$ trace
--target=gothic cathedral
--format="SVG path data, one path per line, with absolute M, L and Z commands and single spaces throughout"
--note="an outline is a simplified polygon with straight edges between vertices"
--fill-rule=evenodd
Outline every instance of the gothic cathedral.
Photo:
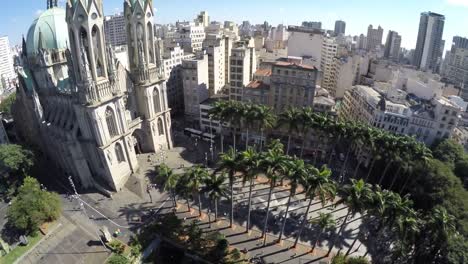
M 13 110 L 19 134 L 22 139 L 40 149 L 66 176 L 70 175 L 84 188 L 104 188 L 119 191 L 131 175 L 139 170 L 137 155 L 156 152 L 172 148 L 171 123 L 170 110 L 167 103 L 166 84 L 162 70 L 161 52 L 155 42 L 153 20 L 154 15 L 152 0 L 125 0 L 124 13 L 126 21 L 128 64 L 127 69 L 117 60 L 113 48 L 106 43 L 104 31 L 104 17 L 102 0 L 68 0 L 65 11 L 57 6 L 57 0 L 48 0 L 48 10 L 33 22 L 23 43 L 23 49 L 21 57 L 22 66 L 19 70 L 20 85 L 17 90 L 17 98 Z

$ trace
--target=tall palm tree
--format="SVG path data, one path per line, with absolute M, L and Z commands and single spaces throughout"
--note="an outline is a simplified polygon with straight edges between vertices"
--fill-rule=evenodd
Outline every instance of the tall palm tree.
M 296 247 L 305 226 L 308 221 L 308 215 L 313 201 L 316 196 L 324 207 L 327 201 L 333 201 L 336 196 L 336 184 L 331 178 L 331 170 L 325 166 L 320 170 L 310 166 L 308 168 L 308 174 L 303 180 L 302 186 L 305 188 L 305 192 L 306 198 L 309 198 L 309 203 L 306 210 L 301 226 L 295 240 L 293 247 Z
M 266 145 L 266 143 L 267 133 L 264 131 L 270 129 L 276 125 L 276 117 L 273 113 L 271 108 L 264 105 L 256 105 L 256 112 L 257 124 L 261 134 L 260 151 L 264 150 L 263 149 L 264 141 Z M 265 136 L 265 141 L 264 138 L 264 134 Z
M 310 222 L 315 225 L 319 227 L 319 231 L 317 236 L 314 242 L 311 251 L 312 253 L 320 240 L 322 235 L 326 232 L 330 230 L 332 230 L 336 228 L 336 221 L 333 217 L 333 214 L 329 213 L 324 213 L 320 212 L 318 217 L 311 220 Z
M 188 182 L 188 187 L 191 191 L 193 195 L 193 197 L 198 197 L 199 210 L 199 215 L 201 218 L 202 210 L 201 189 L 203 182 L 204 184 L 205 179 L 209 177 L 209 174 L 207 170 L 202 167 L 198 165 L 188 169 L 185 173 L 185 177 L 190 180 Z
M 222 154 L 224 151 L 224 138 L 223 123 L 226 123 L 230 121 L 230 113 L 226 110 L 228 110 L 228 106 L 227 101 L 219 101 L 214 104 L 214 107 L 209 110 L 209 114 L 210 118 L 214 118 L 214 119 L 219 121 L 220 130 L 221 150 Z
M 159 166 L 158 173 L 158 181 L 162 183 L 163 190 L 168 192 L 171 194 L 174 208 L 178 207 L 177 206 L 176 199 L 176 192 L 175 192 L 178 181 L 180 177 L 179 175 L 173 173 L 173 170 L 166 165 L 167 164 L 163 164 Z
M 234 201 L 233 197 L 234 193 L 233 186 L 234 186 L 235 178 L 237 172 L 241 171 L 241 158 L 240 154 L 236 153 L 234 149 L 230 148 L 227 152 L 220 155 L 220 160 L 218 164 L 218 167 L 215 172 L 223 171 L 228 174 L 228 178 L 230 191 L 229 190 L 230 198 L 230 227 L 232 228 L 233 223 L 234 211 Z
M 278 126 L 282 127 L 286 127 L 288 132 L 288 141 L 287 146 L 286 155 L 289 155 L 291 140 L 293 133 L 298 132 L 300 123 L 301 121 L 301 113 L 298 109 L 294 108 L 291 108 L 280 114 L 278 122 Z
M 294 158 L 288 162 L 285 167 L 285 176 L 289 181 L 290 186 L 291 186 L 290 190 L 290 194 L 286 205 L 286 209 L 279 236 L 278 242 L 281 242 L 288 216 L 291 200 L 296 194 L 297 189 L 300 183 L 304 182 L 304 178 L 307 177 L 308 171 L 306 166 L 303 160 Z
M 336 154 L 336 149 L 339 143 L 341 143 L 341 139 L 349 133 L 347 129 L 348 129 L 348 125 L 347 127 L 345 123 L 339 121 L 335 121 L 331 123 L 331 124 L 328 128 L 331 135 L 336 138 L 335 142 L 332 148 L 331 147 L 329 158 L 327 163 L 329 167 L 333 167 L 332 164 L 333 153 L 335 152 Z
M 311 107 L 305 107 L 301 109 L 301 114 L 300 116 L 301 124 L 300 128 L 302 136 L 302 141 L 300 157 L 302 158 L 306 140 L 307 140 L 307 135 L 308 135 L 311 128 L 313 128 L 315 120 L 314 121 L 315 115 Z
M 361 129 L 359 124 L 352 122 L 346 122 L 345 125 L 347 127 L 346 130 L 347 133 L 342 136 L 348 141 L 348 145 L 347 150 L 344 161 L 341 168 L 339 176 L 345 177 L 344 176 L 344 171 L 346 170 L 351 152 L 353 149 L 352 144 L 353 146 L 353 142 L 359 141 L 361 137 L 362 133 Z
M 455 218 L 454 216 L 449 214 L 445 208 L 441 208 L 435 207 L 429 215 L 426 216 L 425 223 L 425 229 L 426 235 L 430 237 L 431 244 L 428 248 L 430 249 L 428 253 L 431 262 L 436 260 L 436 258 L 445 242 L 450 240 L 450 237 L 456 233 Z
M 248 212 L 246 231 L 247 233 L 250 229 L 251 225 L 251 212 L 252 196 L 252 192 L 254 185 L 254 180 L 257 175 L 261 170 L 261 155 L 252 148 L 249 148 L 241 153 L 241 164 L 243 172 L 243 184 L 249 182 Z
M 249 103 L 250 104 L 243 104 L 243 108 L 241 114 L 242 121 L 243 125 L 246 130 L 246 142 L 245 149 L 247 149 L 249 145 L 249 131 L 252 126 L 257 118 L 257 109 L 254 105 Z
M 211 203 L 214 202 L 215 222 L 217 221 L 218 217 L 218 205 L 219 199 L 223 197 L 227 197 L 227 192 L 225 182 L 227 178 L 225 174 L 223 172 L 222 174 L 212 173 L 209 177 L 205 178 L 204 181 L 205 186 L 203 188 L 203 192 L 208 194 L 208 195 L 210 199 L 210 209 L 211 207 Z
M 334 240 L 330 245 L 327 255 L 328 256 L 331 252 L 339 236 L 340 236 L 344 229 L 350 216 L 354 216 L 358 213 L 362 212 L 367 208 L 371 201 L 372 197 L 372 190 L 370 185 L 365 183 L 361 178 L 359 181 L 352 179 L 350 184 L 344 186 L 340 191 L 342 199 L 338 202 L 344 204 L 348 207 L 348 211 Z
M 283 175 L 287 159 L 287 158 L 284 154 L 284 146 L 278 141 L 280 140 L 275 140 L 270 144 L 267 152 L 262 155 L 261 165 L 261 169 L 265 174 L 269 181 L 270 186 L 269 191 L 265 218 L 264 223 L 264 227 L 262 232 L 262 236 L 264 239 L 263 243 L 266 244 L 266 232 L 268 224 L 268 220 L 270 211 L 271 200 L 273 191 L 276 186 L 278 181 Z

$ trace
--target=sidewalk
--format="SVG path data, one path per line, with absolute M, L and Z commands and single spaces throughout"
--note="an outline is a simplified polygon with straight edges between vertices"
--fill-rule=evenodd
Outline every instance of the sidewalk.
M 263 240 L 261 237 L 261 232 L 257 230 L 251 230 L 247 235 L 245 226 L 233 225 L 233 228 L 229 228 L 229 219 L 218 219 L 217 223 L 212 223 L 210 229 L 208 221 L 208 216 L 203 211 L 201 219 L 198 217 L 199 211 L 193 207 L 190 213 L 185 204 L 178 204 L 177 216 L 181 219 L 188 221 L 200 220 L 200 227 L 206 232 L 217 231 L 223 234 L 232 246 L 242 250 L 247 249 L 249 258 L 261 257 L 267 263 L 285 263 L 290 264 L 321 263 L 329 263 L 332 257 L 324 257 L 328 251 L 317 248 L 312 252 L 310 247 L 300 244 L 294 249 L 291 249 L 293 242 L 284 240 L 279 244 L 277 242 L 277 236 L 267 235 L 267 242 L 265 248 L 263 245 Z M 211 214 L 211 220 L 214 221 L 214 214 Z

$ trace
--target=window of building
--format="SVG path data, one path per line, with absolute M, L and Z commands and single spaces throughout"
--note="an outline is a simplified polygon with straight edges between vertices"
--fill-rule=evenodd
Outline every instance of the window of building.
M 153 99 L 155 112 L 157 113 L 161 112 L 161 106 L 160 95 L 157 87 L 155 87 L 153 93 Z
M 120 143 L 116 143 L 115 147 L 115 151 L 116 157 L 118 162 L 121 163 L 126 161 L 125 158 L 122 147 Z
M 109 133 L 111 137 L 114 137 L 118 135 L 117 124 L 116 126 L 115 115 L 113 110 L 111 107 L 107 107 L 105 114 L 106 120 L 107 125 Z
M 161 118 L 159 118 L 158 121 L 158 131 L 160 136 L 163 135 L 164 135 L 164 130 L 163 123 Z

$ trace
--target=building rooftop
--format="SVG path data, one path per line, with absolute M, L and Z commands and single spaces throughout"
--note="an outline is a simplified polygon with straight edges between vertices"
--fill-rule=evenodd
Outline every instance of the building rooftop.
M 313 70 L 313 71 L 317 70 L 317 68 L 313 66 L 302 64 L 298 64 L 290 62 L 284 61 L 278 61 L 273 64 L 275 66 L 285 67 L 296 68 L 306 70 Z
M 246 86 L 246 88 L 257 89 L 269 89 L 270 87 L 269 85 L 264 83 L 264 82 L 256 80 L 252 81 Z
M 271 69 L 258 69 L 254 74 L 254 75 L 259 76 L 271 76 Z
M 225 95 L 218 94 L 220 95 L 215 95 L 201 102 L 200 104 L 205 105 L 212 105 L 217 102 L 220 101 L 225 100 L 229 100 L 229 96 Z

